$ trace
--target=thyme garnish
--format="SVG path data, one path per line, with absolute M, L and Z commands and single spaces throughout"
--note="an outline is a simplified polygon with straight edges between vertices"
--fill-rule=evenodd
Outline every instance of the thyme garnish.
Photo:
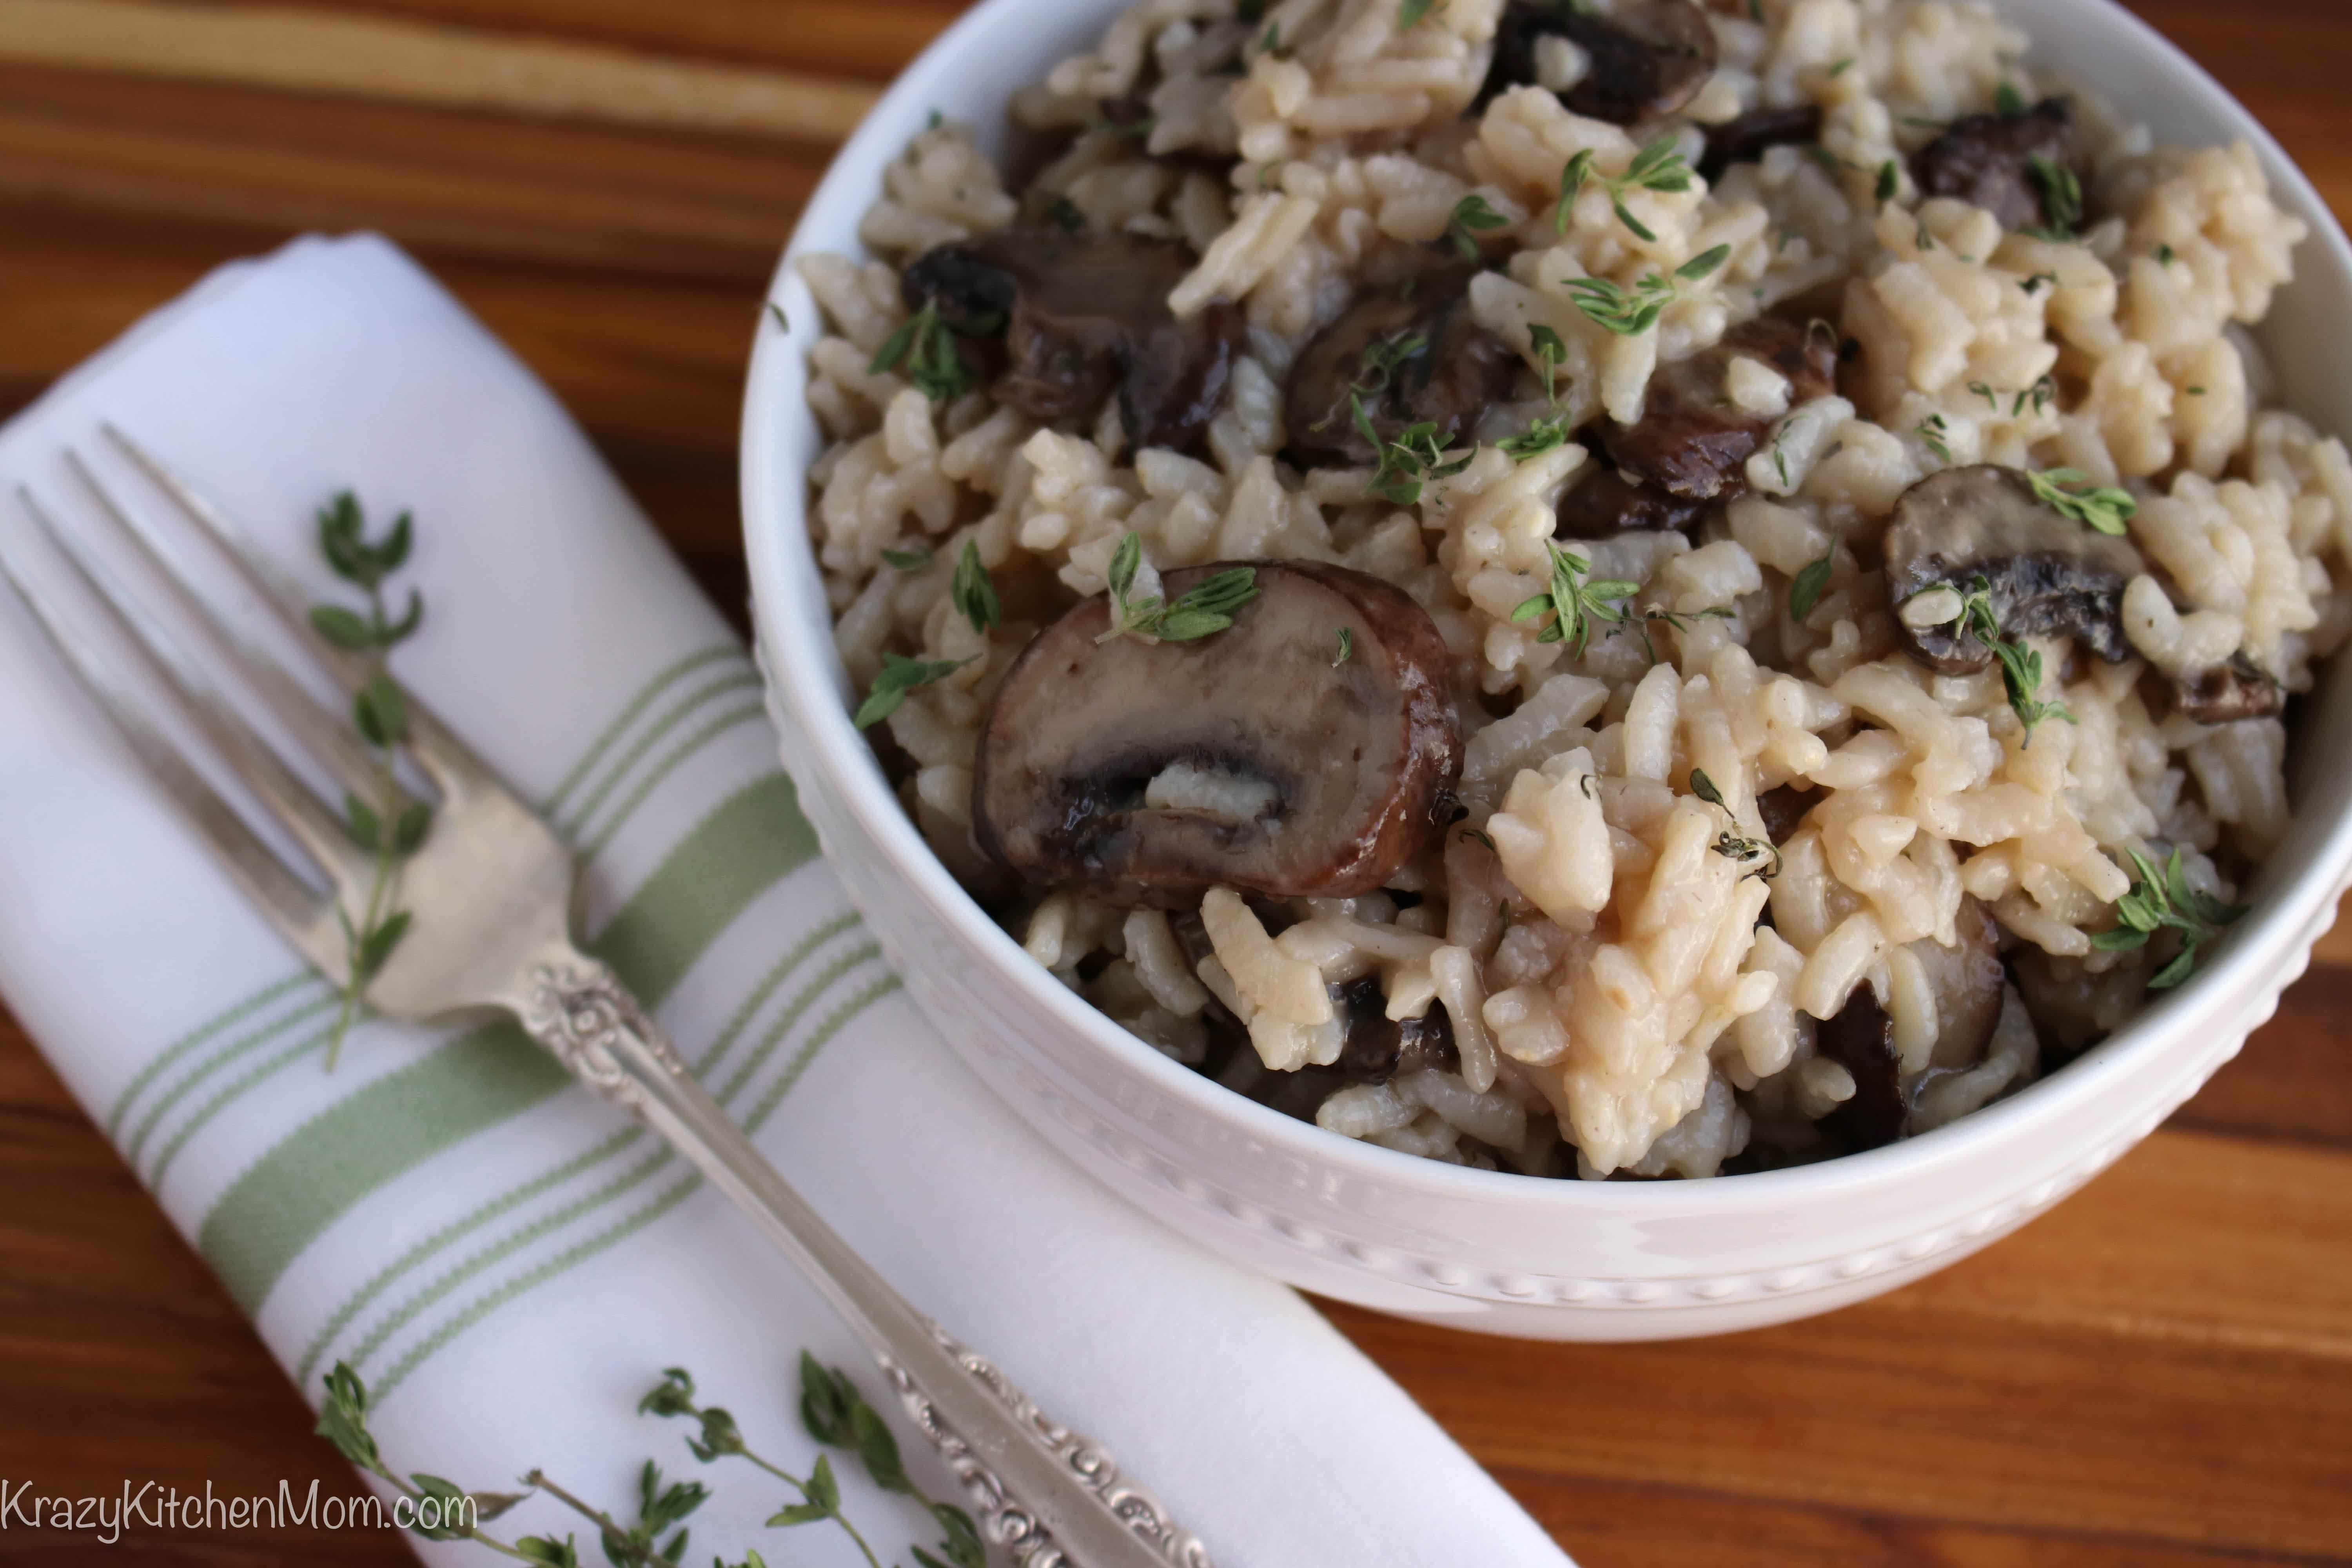
M 1830 583 L 1833 567 L 1833 550 L 1802 567 L 1792 580 L 1787 606 L 1791 621 L 1801 625 L 1810 616 Z
M 1650 142 L 1638 152 L 1622 175 L 1598 177 L 1598 184 L 1611 195 L 1612 210 L 1626 228 L 1645 242 L 1655 242 L 1657 236 L 1633 216 L 1623 199 L 1627 192 L 1639 189 L 1668 194 L 1688 192 L 1695 175 L 1679 150 L 1678 141 L 1671 132 Z M 1574 154 L 1562 168 L 1554 232 L 1564 236 L 1575 201 L 1586 183 L 1594 178 L 1595 153 L 1590 148 Z
M 1368 487 L 1373 493 L 1401 507 L 1418 504 L 1426 482 L 1463 471 L 1475 456 L 1475 447 L 1457 459 L 1446 460 L 1444 442 L 1434 421 L 1421 421 L 1406 427 L 1392 440 L 1383 441 L 1363 406 L 1360 396 L 1351 391 L 1349 400 L 1352 417 L 1359 433 L 1378 451 L 1378 465 Z
M 2038 699 L 2043 677 L 2042 655 L 2020 642 L 2008 639 L 1990 605 L 1990 583 L 1981 573 L 1971 579 L 1963 598 L 1962 622 L 1965 628 L 1993 654 L 2001 669 L 2009 703 L 2025 729 L 2025 744 L 2029 746 L 2033 730 L 2048 718 L 2059 718 L 2071 724 L 2077 721 L 2063 703 Z
M 1000 623 L 1002 616 L 1001 600 L 977 552 L 976 542 L 967 539 L 950 581 L 950 596 L 954 608 L 964 616 L 975 630 L 984 634 Z
M 2128 521 L 2137 515 L 2137 502 L 2127 491 L 2114 487 L 2081 488 L 2091 484 L 2090 477 L 2076 468 L 2063 468 L 2043 471 L 2029 471 L 2026 477 L 2035 495 L 2062 515 L 2083 523 L 2104 534 L 2125 536 Z
M 1538 643 L 1573 642 L 1573 654 L 1582 657 L 1596 622 L 1619 626 L 1624 620 L 1622 602 L 1640 590 L 1638 584 L 1615 580 L 1590 580 L 1591 563 L 1584 558 L 1548 542 L 1551 567 L 1550 588 L 1522 602 L 1511 614 L 1514 624 L 1548 616 L 1551 618 L 1537 637 Z
M 940 315 L 936 298 L 928 300 L 884 341 L 868 364 L 869 374 L 879 374 L 896 370 L 903 363 L 910 382 L 934 402 L 948 402 L 971 390 L 977 378 L 954 342 L 957 336 L 994 336 L 1005 330 L 1006 317 L 995 313 L 964 321 L 949 321 Z
M 919 660 L 887 652 L 882 655 L 882 667 L 854 718 L 855 728 L 865 730 L 890 716 L 902 705 L 908 691 L 938 682 L 972 660 Z
M 2038 238 L 2062 243 L 2074 241 L 2084 216 L 2084 199 L 2079 178 L 2070 167 L 2037 153 L 2028 158 L 2028 174 L 2038 190 L 2046 225 L 2026 227 L 2022 232 Z
M 1116 547 L 1107 576 L 1111 627 L 1095 640 L 1100 645 L 1126 634 L 1175 642 L 1197 640 L 1230 627 L 1237 612 L 1258 595 L 1253 567 L 1234 567 L 1212 574 L 1171 605 L 1157 592 L 1137 598 L 1132 591 L 1143 565 L 1139 534 L 1129 530 Z M 1149 581 L 1157 588 L 1157 573 Z
M 352 704 L 353 723 L 373 755 L 373 799 L 345 795 L 345 829 L 355 843 L 374 857 L 369 889 L 357 923 L 337 903 L 336 915 L 345 941 L 347 976 L 326 1049 L 325 1067 L 331 1072 L 368 989 L 410 927 L 411 912 L 394 906 L 400 867 L 423 844 L 431 825 L 431 806 L 409 797 L 394 774 L 393 754 L 408 735 L 405 699 L 386 670 L 387 651 L 416 631 L 423 613 L 422 595 L 412 587 L 404 614 L 395 621 L 388 614 L 383 584 L 408 558 L 414 538 L 412 515 L 402 511 L 379 541 L 367 539 L 363 513 L 354 493 L 345 489 L 317 513 L 320 544 L 331 572 L 367 594 L 366 615 L 331 603 L 314 605 L 309 619 L 315 631 L 338 647 L 362 657 L 368 671 Z
M 1462 197 L 1452 211 L 1445 233 L 1446 238 L 1466 262 L 1476 263 L 1482 259 L 1483 253 L 1475 237 L 1477 233 L 1509 227 L 1510 220 L 1494 209 L 1482 195 L 1474 192 Z
M 2168 990 L 2184 983 L 2194 971 L 2199 947 L 2249 911 L 2246 906 L 2228 905 L 2188 884 L 2180 849 L 2176 847 L 2161 871 L 2136 848 L 2126 851 L 2139 877 L 2115 907 L 2119 925 L 2092 938 L 2093 948 L 2109 952 L 2140 949 L 2160 930 L 2173 930 L 2184 937 L 2183 949 L 2149 981 L 2149 990 Z
M 1555 412 L 1536 420 L 1521 434 L 1497 443 L 1499 449 L 1517 463 L 1565 444 L 1569 437 L 1566 419 L 1559 414 L 1557 384 L 1558 368 L 1567 356 L 1564 341 L 1549 326 L 1538 323 L 1529 325 L 1529 338 L 1542 372 L 1547 402 Z
M 420 1511 L 410 1530 L 426 1540 L 471 1542 L 508 1559 L 547 1568 L 581 1568 L 575 1537 L 523 1536 L 508 1542 L 479 1528 L 538 1492 L 551 1498 L 593 1526 L 605 1559 L 616 1568 L 684 1568 L 690 1538 L 684 1521 L 713 1496 L 701 1481 L 667 1481 L 650 1458 L 638 1470 L 636 1521 L 627 1526 L 534 1468 L 521 1478 L 522 1493 L 468 1492 L 443 1478 L 421 1472 L 400 1473 L 386 1460 L 367 1425 L 370 1409 L 366 1387 L 347 1364 L 340 1362 L 325 1379 L 327 1396 L 315 1429 L 358 1468 L 386 1482 Z M 895 1436 L 843 1372 L 824 1368 L 804 1351 L 801 1358 L 800 1415 L 812 1438 L 823 1446 L 856 1452 L 877 1488 L 912 1498 L 941 1532 L 935 1553 L 910 1543 L 908 1550 L 919 1568 L 986 1568 L 986 1552 L 978 1526 L 963 1508 L 926 1497 L 907 1475 Z M 637 1405 L 638 1414 L 692 1420 L 699 1431 L 685 1440 L 689 1452 L 703 1465 L 738 1457 L 791 1488 L 797 1498 L 766 1520 L 772 1529 L 833 1521 L 856 1547 L 869 1568 L 881 1568 L 882 1560 L 842 1508 L 839 1484 L 827 1456 L 820 1453 L 807 1476 L 795 1475 L 748 1447 L 735 1417 L 723 1407 L 698 1405 L 694 1379 L 683 1368 L 670 1368 Z M 741 1568 L 766 1568 L 761 1553 L 749 1550 Z
M 1730 255 L 1730 247 L 1723 244 L 1676 268 L 1671 279 L 1652 272 L 1629 288 L 1608 279 L 1589 277 L 1569 279 L 1564 285 L 1579 310 L 1597 324 L 1616 335 L 1635 336 L 1653 328 L 1668 304 L 1677 297 L 1679 282 L 1700 281 L 1722 266 Z
M 1731 827 L 1723 830 L 1710 847 L 1713 852 L 1751 868 L 1744 872 L 1739 881 L 1751 875 L 1768 882 L 1777 878 L 1782 868 L 1782 858 L 1778 848 L 1767 840 L 1747 837 L 1734 831 L 1739 824 L 1717 786 L 1703 770 L 1693 768 L 1689 781 L 1694 795 L 1722 811 L 1731 821 Z M 1769 866 L 1753 864 L 1769 857 Z

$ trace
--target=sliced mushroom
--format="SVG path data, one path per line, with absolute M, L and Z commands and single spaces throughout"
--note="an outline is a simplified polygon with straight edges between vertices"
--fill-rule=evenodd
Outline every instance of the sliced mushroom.
M 1893 1142 L 1902 1135 L 1907 1112 L 1895 1043 L 1893 1022 L 1869 983 L 1859 984 L 1838 1014 L 1816 1026 L 1816 1047 L 1819 1054 L 1843 1066 L 1856 1083 L 1853 1095 L 1834 1108 L 1822 1121 L 1850 1151 L 1873 1149 Z
M 1791 109 L 1757 109 L 1706 129 L 1706 144 L 1699 166 L 1700 174 L 1713 184 L 1734 164 L 1759 161 L 1771 146 L 1816 144 L 1822 137 L 1824 111 L 1815 103 Z
M 1979 576 L 1986 582 L 1990 606 L 2004 636 L 2012 638 L 2033 635 L 2070 637 L 2110 664 L 2131 657 L 2121 617 L 2122 595 L 2131 579 L 2147 569 L 2139 552 L 2124 538 L 2102 534 L 2052 510 L 2036 496 L 2024 475 L 2011 468 L 1979 465 L 1941 471 L 1914 485 L 1899 499 L 1884 541 L 1885 582 L 1899 631 L 1920 661 L 1944 674 L 1970 674 L 1990 667 L 1994 656 L 1958 616 L 1958 599 Z M 1915 596 L 1937 589 L 1952 589 L 1954 619 L 1916 626 L 1903 609 Z
M 1449 1016 L 1443 1003 L 1433 1001 L 1423 1016 L 1401 1020 L 1388 1019 L 1380 975 L 1371 973 L 1333 988 L 1334 1005 L 1347 1021 L 1347 1039 L 1336 1066 L 1340 1073 L 1353 1082 L 1385 1083 L 1393 1078 L 1431 1068 L 1455 1068 L 1460 1063 Z
M 1510 88 L 1539 82 L 1538 44 L 1547 36 L 1563 37 L 1582 51 L 1588 63 L 1584 74 L 1558 96 L 1576 114 L 1624 126 L 1673 113 L 1689 101 L 1714 73 L 1717 56 L 1715 35 L 1703 10 L 1692 0 L 1620 0 L 1607 12 L 1570 0 L 1510 0 L 1497 26 L 1493 58 L 1478 100 L 1479 105 Z
M 1921 963 L 1935 997 L 1939 1030 L 1929 1065 L 1935 1069 L 1959 1069 L 1974 1067 L 1982 1059 L 2001 1016 L 2006 972 L 2000 948 L 2000 929 L 1985 906 L 1973 897 L 1963 894 L 1956 923 L 1958 942 L 1949 948 L 1927 939 L 1909 943 L 1910 951 Z
M 933 248 L 908 268 L 902 287 L 910 307 L 933 300 L 950 324 L 1004 318 L 1007 366 L 989 388 L 993 398 L 1046 424 L 1088 419 L 1115 389 L 1127 437 L 1136 447 L 1194 449 L 1224 398 L 1234 363 L 1244 342 L 1240 308 L 1217 300 L 1181 321 L 1168 309 L 1167 296 L 1194 264 L 1191 251 L 1178 243 L 1118 233 L 1071 232 L 1049 226 L 1003 229 Z
M 984 851 L 1034 886 L 1076 888 L 1123 907 L 1189 908 L 1218 884 L 1274 896 L 1350 896 L 1375 891 L 1441 827 L 1461 763 L 1461 733 L 1446 686 L 1448 652 L 1429 616 L 1403 591 L 1360 572 L 1302 562 L 1254 563 L 1258 594 L 1226 629 L 1194 641 L 1149 643 L 1130 635 L 1098 642 L 1111 624 L 1103 595 L 1081 602 L 1035 637 L 1006 674 L 980 735 L 974 783 L 974 834 Z M 1171 601 L 1222 566 L 1170 571 L 1163 585 Z
M 2177 677 L 2170 684 L 2174 710 L 2197 722 L 2210 725 L 2276 716 L 2284 710 L 2285 691 L 2278 680 L 2259 668 L 2241 653 L 2225 663 L 2189 676 Z
M 1824 790 L 1785 784 L 1765 792 L 1757 798 L 1758 808 L 1770 841 L 1776 846 L 1785 843 L 1796 834 L 1809 811 L 1826 795 Z
M 1775 421 L 1735 405 L 1727 392 L 1727 374 L 1735 358 L 1759 359 L 1790 380 L 1791 407 L 1824 395 L 1834 389 L 1837 348 L 1831 332 L 1778 317 L 1761 317 L 1734 328 L 1713 347 L 1658 369 L 1650 381 L 1643 419 L 1633 426 L 1610 422 L 1598 436 L 1612 462 L 1630 479 L 1690 501 L 1733 498 L 1745 489 L 1745 464 L 1763 444 Z
M 1292 369 L 1286 390 L 1285 418 L 1292 450 L 1310 462 L 1363 465 L 1378 461 L 1379 452 L 1355 423 L 1351 396 L 1360 401 L 1381 442 L 1389 442 L 1417 423 L 1433 424 L 1440 442 L 1447 445 L 1473 426 L 1487 406 L 1507 395 L 1518 361 L 1509 346 L 1474 320 L 1466 292 L 1475 268 L 1449 261 L 1426 264 L 1365 294 L 1305 345 Z
M 1555 537 L 1578 540 L 1598 540 L 1621 531 L 1693 531 L 1711 507 L 1709 502 L 1682 499 L 1656 485 L 1633 481 L 1604 463 L 1594 465 L 1561 498 L 1556 508 Z
M 2085 170 L 2068 101 L 2054 98 L 2017 114 L 1979 114 L 1959 120 L 1913 156 L 1913 175 L 1923 195 L 1954 197 L 1992 212 L 2007 230 L 2055 220 L 2045 209 L 2044 192 L 2032 169 L 2037 157 L 2082 176 Z

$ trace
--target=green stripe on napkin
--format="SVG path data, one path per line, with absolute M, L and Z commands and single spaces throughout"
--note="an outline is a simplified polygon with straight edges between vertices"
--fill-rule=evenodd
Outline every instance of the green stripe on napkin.
M 197 1246 L 244 1311 L 257 1310 L 289 1262 L 332 1222 L 375 1188 L 462 1139 L 540 1103 L 569 1081 L 566 1073 L 510 1023 L 480 1028 L 355 1092 L 295 1131 L 239 1177 L 207 1215 L 197 1236 Z M 611 964 L 647 1008 L 657 1007 L 702 952 L 752 900 L 817 854 L 814 835 L 800 814 L 791 780 L 778 773 L 754 782 L 712 812 L 677 847 L 587 949 Z

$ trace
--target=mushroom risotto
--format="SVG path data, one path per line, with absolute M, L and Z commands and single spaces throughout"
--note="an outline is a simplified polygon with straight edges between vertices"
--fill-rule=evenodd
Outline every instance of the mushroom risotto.
M 2274 205 L 2251 147 L 2163 148 L 2084 89 L 2035 72 L 2022 35 L 1979 5 L 1918 0 L 1145 0 L 1012 101 L 1003 162 L 936 119 L 890 166 L 861 235 L 877 259 L 809 256 L 799 268 L 827 318 L 808 394 L 834 443 L 814 468 L 812 524 L 859 712 L 928 842 L 1039 963 L 1161 1052 L 1330 1131 L 1432 1157 L 1542 1175 L 1703 1176 L 1814 1160 L 1934 1129 L 2063 1064 L 2190 973 L 2287 825 L 2285 709 L 2352 627 L 2352 467 L 2341 444 L 2279 408 L 2252 337 L 2306 227 Z

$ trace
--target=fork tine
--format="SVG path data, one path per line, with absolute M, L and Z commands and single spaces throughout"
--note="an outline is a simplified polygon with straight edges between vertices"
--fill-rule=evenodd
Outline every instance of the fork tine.
M 242 779 L 323 870 L 343 886 L 363 882 L 372 869 L 372 858 L 350 840 L 343 827 L 184 654 L 172 636 L 82 544 L 61 527 L 29 489 L 19 487 L 19 500 L 93 595 Z
M 375 761 L 347 726 L 320 705 L 271 653 L 217 612 L 208 599 L 196 589 L 175 552 L 165 547 L 150 528 L 118 500 L 78 451 L 68 447 L 64 455 L 68 465 L 168 586 L 174 599 L 196 620 L 233 668 L 236 668 L 274 714 L 293 731 L 297 740 L 331 773 L 343 790 L 366 795 L 376 790 Z
M 100 421 L 102 433 L 167 495 L 200 524 L 286 627 L 352 693 L 373 673 L 367 660 L 326 640 L 310 622 L 305 591 L 244 532 L 226 513 L 110 421 Z M 436 787 L 451 797 L 467 791 L 508 793 L 497 777 L 433 712 L 403 689 L 410 721 L 408 749 Z
M 344 960 L 341 942 L 332 940 L 331 907 L 289 871 L 272 850 L 182 755 L 174 742 L 149 717 L 112 668 L 70 631 L 55 608 L 0 548 L 0 573 L 63 662 L 113 723 L 161 787 L 194 823 L 229 872 L 278 930 L 314 964 L 338 973 Z

